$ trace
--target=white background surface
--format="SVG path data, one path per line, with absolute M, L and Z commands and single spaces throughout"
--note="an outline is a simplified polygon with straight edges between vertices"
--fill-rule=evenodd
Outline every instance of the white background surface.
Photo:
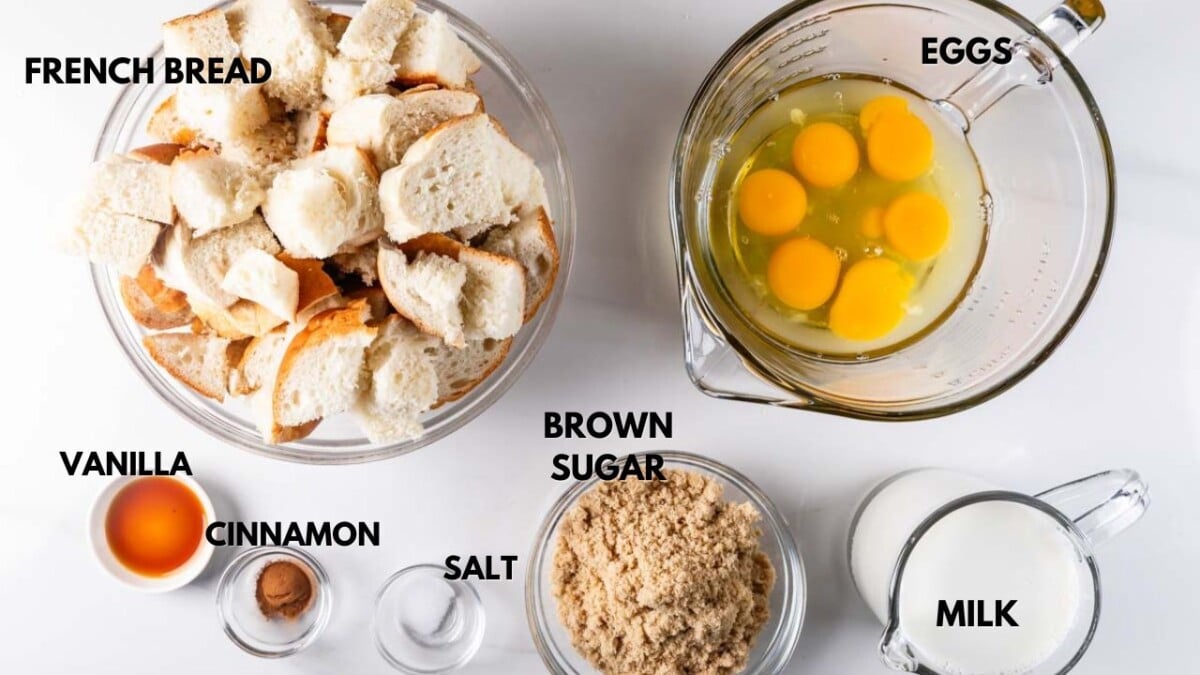
M 872 483 L 899 470 L 931 464 L 967 469 L 1010 487 L 1033 491 L 1098 470 L 1129 465 L 1149 480 L 1155 501 L 1146 520 L 1100 552 L 1105 608 L 1095 644 L 1076 673 L 1193 673 L 1200 548 L 1200 416 L 1200 355 L 1200 231 L 1195 208 L 1200 160 L 1194 81 L 1197 5 L 1183 0 L 1110 0 L 1110 23 L 1076 55 L 1109 123 L 1120 170 L 1117 244 L 1094 304 L 1060 352 L 1017 389 L 973 411 L 935 422 L 883 425 L 711 400 L 694 390 L 684 375 L 666 214 L 667 162 L 683 111 L 707 69 L 738 35 L 777 6 L 776 0 L 711 1 L 458 0 L 455 5 L 509 46 L 542 90 L 566 138 L 580 200 L 576 267 L 554 332 L 538 359 L 509 395 L 456 436 L 413 455 L 378 465 L 321 468 L 278 463 L 223 446 L 165 409 L 127 364 L 105 327 L 83 265 L 51 251 L 48 234 L 89 154 L 116 87 L 23 86 L 23 56 L 142 54 L 156 41 L 159 22 L 198 8 L 189 0 L 15 3 L 7 7 L 2 53 L 0 163 L 5 208 L 3 374 L 0 413 L 8 437 L 0 454 L 0 673 L 384 673 L 369 637 L 370 598 L 387 575 L 405 565 L 442 560 L 448 553 L 526 554 L 537 524 L 562 485 L 547 479 L 554 452 L 646 449 L 658 443 L 555 442 L 541 439 L 543 410 L 673 410 L 677 447 L 710 455 L 746 473 L 776 500 L 791 522 L 808 566 L 810 597 L 802 642 L 787 673 L 868 675 L 886 672 L 873 655 L 880 628 L 851 588 L 843 559 L 845 528 L 856 500 Z M 382 548 L 316 550 L 336 583 L 337 604 L 329 630 L 310 651 L 280 662 L 260 662 L 238 650 L 218 628 L 213 589 L 228 553 L 221 553 L 202 580 L 176 593 L 151 597 L 126 590 L 98 570 L 86 545 L 85 514 L 104 478 L 66 478 L 57 451 L 86 450 L 183 450 L 224 513 L 265 520 L 381 520 Z M 468 673 L 542 673 L 525 624 L 521 582 L 480 584 L 490 620 L 484 649 Z M 1021 0 L 1017 9 L 1036 16 L 1041 0 Z

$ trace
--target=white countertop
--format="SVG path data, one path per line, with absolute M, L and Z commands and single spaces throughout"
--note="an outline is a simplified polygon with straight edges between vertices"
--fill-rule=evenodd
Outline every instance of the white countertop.
M 777 6 L 777 0 L 709 1 L 457 0 L 455 5 L 510 47 L 545 95 L 567 141 L 579 199 L 578 253 L 562 313 L 540 357 L 505 398 L 454 437 L 402 459 L 362 466 L 314 467 L 269 461 L 220 444 L 164 408 L 128 365 L 106 329 L 83 265 L 51 251 L 48 233 L 85 164 L 115 87 L 35 87 L 22 85 L 24 56 L 144 53 L 155 40 L 157 23 L 198 8 L 194 0 L 14 3 L 6 9 L 0 175 L 6 202 L 7 261 L 0 267 L 6 302 L 3 419 L 9 432 L 0 461 L 0 673 L 390 673 L 370 642 L 371 595 L 391 571 L 455 553 L 527 554 L 536 526 L 563 485 L 548 479 L 550 455 L 561 451 L 649 449 L 660 443 L 556 442 L 541 438 L 544 410 L 669 410 L 675 413 L 675 447 L 710 455 L 750 475 L 784 510 L 802 547 L 809 578 L 808 616 L 789 674 L 885 674 L 874 653 L 881 628 L 851 588 L 843 557 L 845 530 L 857 497 L 875 481 L 906 468 L 939 465 L 970 470 L 1003 485 L 1033 491 L 1105 468 L 1130 466 L 1143 472 L 1155 499 L 1146 520 L 1100 551 L 1105 606 L 1096 641 L 1077 673 L 1183 673 L 1194 667 L 1195 611 L 1200 602 L 1200 415 L 1200 225 L 1194 200 L 1200 175 L 1194 68 L 1200 6 L 1183 0 L 1110 0 L 1110 23 L 1076 55 L 1112 131 L 1119 171 L 1118 229 L 1111 261 L 1092 306 L 1061 350 L 1033 376 L 996 401 L 944 420 L 888 426 L 708 399 L 693 388 L 684 372 L 666 212 L 667 166 L 681 116 L 705 72 L 730 42 Z M 99 571 L 86 544 L 85 515 L 104 478 L 66 478 L 58 450 L 186 450 L 194 470 L 225 512 L 265 520 L 381 520 L 380 549 L 316 549 L 336 583 L 336 607 L 327 633 L 310 651 L 278 662 L 259 662 L 233 646 L 218 627 L 213 592 L 226 552 L 191 587 L 159 597 L 130 592 Z M 543 672 L 525 625 L 521 582 L 479 584 L 490 619 L 484 647 L 468 673 L 511 675 Z M 1035 16 L 1041 0 L 1020 0 L 1017 8 Z

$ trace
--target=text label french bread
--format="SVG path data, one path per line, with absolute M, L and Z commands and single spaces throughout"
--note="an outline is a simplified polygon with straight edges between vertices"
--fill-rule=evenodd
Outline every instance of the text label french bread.
M 134 57 L 25 57 L 25 84 L 132 84 L 155 83 L 157 77 L 154 60 L 150 58 Z M 162 81 L 169 84 L 229 83 L 233 82 L 259 84 L 270 79 L 272 71 L 270 63 L 265 59 L 258 57 L 230 60 L 227 65 L 221 58 L 187 58 L 167 57 L 162 59 Z

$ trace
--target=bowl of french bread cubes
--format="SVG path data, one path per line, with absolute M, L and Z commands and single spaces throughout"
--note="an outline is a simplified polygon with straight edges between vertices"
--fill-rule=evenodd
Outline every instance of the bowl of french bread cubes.
M 218 438 L 256 452 L 301 462 L 336 463 L 383 459 L 416 449 L 457 430 L 497 400 L 528 366 L 551 328 L 571 261 L 575 212 L 569 173 L 558 134 L 541 97 L 510 56 L 477 26 L 437 2 L 401 0 L 344 1 L 240 0 L 166 22 L 156 62 L 168 57 L 234 60 L 266 59 L 272 72 L 265 84 L 242 82 L 129 85 L 111 109 L 64 240 L 69 251 L 88 257 L 101 305 L 116 337 L 138 372 L 169 405 Z

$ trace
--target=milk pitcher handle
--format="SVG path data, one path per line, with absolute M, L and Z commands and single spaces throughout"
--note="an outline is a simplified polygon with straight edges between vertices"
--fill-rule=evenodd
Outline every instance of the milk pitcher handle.
M 1149 504 L 1149 488 L 1136 471 L 1127 469 L 1107 471 L 1061 485 L 1035 496 L 1057 509 L 1073 521 L 1092 547 L 1108 541 L 1129 527 L 1143 516 Z
M 992 64 L 983 68 L 938 104 L 954 114 L 965 131 L 969 130 L 971 123 L 1009 93 L 1018 87 L 1043 85 L 1052 81 L 1054 72 L 1061 64 L 1055 50 L 1033 35 L 1024 35 L 1013 40 L 1013 59 L 1005 64 Z M 1064 0 L 1045 13 L 1036 23 L 1040 31 L 1055 44 L 1062 54 L 1069 54 L 1100 27 L 1106 16 L 1105 8 L 1099 0 Z

